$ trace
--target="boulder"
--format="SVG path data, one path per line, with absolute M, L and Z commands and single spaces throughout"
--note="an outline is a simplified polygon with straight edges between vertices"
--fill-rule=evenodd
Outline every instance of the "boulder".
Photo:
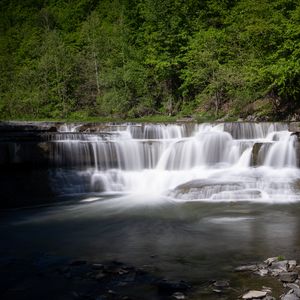
M 283 282 L 291 283 L 295 281 L 298 277 L 298 273 L 296 272 L 283 272 L 279 274 L 279 279 Z
M 289 265 L 287 260 L 283 260 L 283 261 L 274 262 L 271 264 L 271 268 L 274 269 L 283 270 L 281 271 L 287 272 L 288 270 Z
M 282 300 L 299 300 L 300 298 L 295 295 L 296 294 L 286 294 L 288 295 L 284 295 L 281 299 Z

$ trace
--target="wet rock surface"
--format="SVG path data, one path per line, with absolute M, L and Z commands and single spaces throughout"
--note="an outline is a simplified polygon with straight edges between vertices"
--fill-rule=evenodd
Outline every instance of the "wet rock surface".
M 70 260 L 70 258 L 43 254 L 34 259 L 22 260 L 8 257 L 0 262 L 1 269 L 0 274 L 0 297 L 2 300 L 11 299 L 76 299 L 143 299 L 186 299 L 188 294 L 192 292 L 192 286 L 188 283 L 182 280 L 176 281 L 154 275 L 140 268 L 136 268 L 117 261 L 111 261 L 103 263 L 91 262 L 83 260 Z
M 299 284 L 299 279 L 298 266 L 296 260 L 283 260 L 278 257 L 272 257 L 265 260 L 264 263 L 260 263 L 255 265 L 241 266 L 235 269 L 236 272 L 247 272 L 252 273 L 258 275 L 262 277 L 267 276 L 274 278 L 282 283 L 283 291 L 285 291 L 280 297 L 281 300 L 299 300 L 300 293 Z M 259 291 L 250 291 L 242 296 L 242 299 L 261 299 L 265 300 L 272 299 L 277 299 L 272 296 L 272 290 L 263 288 Z

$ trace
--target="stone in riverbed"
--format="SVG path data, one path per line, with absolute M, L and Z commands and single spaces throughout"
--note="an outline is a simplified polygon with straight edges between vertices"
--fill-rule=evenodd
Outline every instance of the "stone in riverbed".
M 288 271 L 288 267 L 289 265 L 287 260 L 283 260 L 283 261 L 274 262 L 271 264 L 271 268 L 274 269 L 282 270 L 282 271 L 286 272 Z
M 174 299 L 178 300 L 182 300 L 186 299 L 186 298 L 184 294 L 180 292 L 177 292 L 173 294 L 172 297 Z
M 284 271 L 281 269 L 272 269 L 270 270 L 271 272 L 271 276 L 276 277 L 281 273 Z
M 180 292 L 186 291 L 192 287 L 187 283 L 183 281 L 171 281 L 164 279 L 157 282 L 157 285 L 160 291 L 165 293 Z
M 235 269 L 236 272 L 245 272 L 249 271 L 254 272 L 258 270 L 258 269 L 257 265 L 247 265 L 245 266 L 240 266 L 236 268 Z
M 298 297 L 300 297 L 300 288 L 293 288 L 294 294 Z
M 92 269 L 96 270 L 100 270 L 104 269 L 104 268 L 103 264 L 95 263 L 93 264 L 92 265 Z
M 297 264 L 296 260 L 289 260 L 288 263 L 288 270 L 290 271 L 294 271 L 297 265 Z
M 263 277 L 267 275 L 268 275 L 269 272 L 268 269 L 261 269 L 256 273 L 259 275 Z
M 83 260 L 75 260 L 70 262 L 70 266 L 81 266 L 87 264 L 87 261 Z
M 284 284 L 284 286 L 291 288 L 296 296 L 299 297 L 300 297 L 300 289 L 299 285 L 298 285 L 294 283 L 287 283 L 289 284 Z
M 282 282 L 286 282 L 291 283 L 295 281 L 298 277 L 298 273 L 296 272 L 283 272 L 279 274 L 279 278 Z
M 250 300 L 251 299 L 258 299 L 256 298 L 260 299 L 266 296 L 267 294 L 267 292 L 252 290 L 250 291 L 246 294 L 242 296 L 242 299 Z
M 282 300 L 299 300 L 300 298 L 295 295 L 296 294 L 286 294 L 288 295 L 284 295 L 281 299 Z
M 266 263 L 267 265 L 271 265 L 271 264 L 278 261 L 278 257 L 272 257 L 267 259 L 263 262 Z
M 229 281 L 227 280 L 218 280 L 220 281 L 215 281 L 213 284 L 216 288 L 221 289 L 229 287 Z

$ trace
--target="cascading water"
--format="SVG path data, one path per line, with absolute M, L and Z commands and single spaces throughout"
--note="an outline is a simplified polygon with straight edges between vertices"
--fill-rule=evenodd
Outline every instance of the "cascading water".
M 120 192 L 140 195 L 163 196 L 179 201 L 254 201 L 283 202 L 300 200 L 300 193 L 297 189 L 300 174 L 297 164 L 295 145 L 297 139 L 287 130 L 287 125 L 279 123 L 226 123 L 222 124 L 140 125 L 109 125 L 103 126 L 102 132 L 92 133 L 79 133 L 80 126 L 70 128 L 62 125 L 62 131 L 68 131 L 73 133 L 64 133 L 64 138 L 53 141 L 51 150 L 53 161 L 59 164 L 63 163 L 68 166 L 68 171 L 62 170 L 54 175 L 54 182 L 63 176 L 64 182 L 63 192 L 70 192 L 73 186 L 73 192 L 98 192 L 111 193 Z

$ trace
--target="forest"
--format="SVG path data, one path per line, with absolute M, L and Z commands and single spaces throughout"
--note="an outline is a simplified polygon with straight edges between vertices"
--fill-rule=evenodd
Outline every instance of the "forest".
M 106 117 L 117 118 L 139 118 L 147 116 L 196 116 L 203 119 L 217 119 L 230 120 L 253 117 L 259 120 L 273 120 L 294 119 L 300 116 L 300 2 L 295 0 L 114 0 L 0 0 L 0 118 L 4 120 L 11 119 L 72 119 L 77 120 Z

